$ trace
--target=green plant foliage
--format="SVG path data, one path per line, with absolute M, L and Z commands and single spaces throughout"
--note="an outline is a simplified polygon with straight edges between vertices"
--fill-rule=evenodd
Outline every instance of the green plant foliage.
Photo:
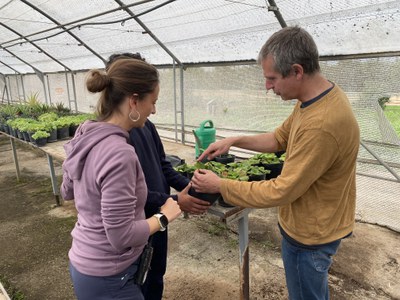
M 46 131 L 38 130 L 40 131 L 36 131 L 33 135 L 32 133 L 32 138 L 36 140 L 42 138 L 46 138 L 50 136 L 50 134 Z
M 205 163 L 197 162 L 193 165 L 188 164 L 186 163 L 182 165 L 175 167 L 175 170 L 179 172 L 189 174 L 193 174 L 196 169 L 202 169 L 211 170 L 220 177 L 230 179 L 242 181 L 248 181 L 250 175 L 259 175 L 268 174 L 272 171 L 265 169 L 263 166 L 259 165 L 263 163 L 268 164 L 275 164 L 280 163 L 284 160 L 285 156 L 281 156 L 283 160 L 282 161 L 273 153 L 260 153 L 262 154 L 257 154 L 250 158 L 245 160 L 226 164 L 227 165 L 214 161 L 210 161 Z
M 58 115 L 54 112 L 48 112 L 41 114 L 38 118 L 39 121 L 44 122 L 52 122 L 57 120 L 58 119 Z
M 391 99 L 387 96 L 382 96 L 384 97 L 380 97 L 378 100 L 378 102 L 382 109 L 385 109 L 386 103 L 390 101 L 388 100 Z
M 54 121 L 54 123 L 57 127 L 58 129 L 68 127 L 71 125 L 71 120 L 65 116 L 66 117 L 61 117 L 58 119 Z
M 67 115 L 71 113 L 71 110 L 64 105 L 64 103 L 60 102 L 56 102 L 58 103 L 52 104 L 52 109 L 60 116 L 62 116 Z
M 399 137 L 400 137 L 400 106 L 397 106 L 387 105 L 384 111 L 384 113 L 386 117 L 389 121 L 393 127 Z
M 30 125 L 36 122 L 38 122 L 33 119 L 27 118 L 17 118 L 13 120 L 12 125 L 13 123 L 13 128 L 15 128 L 23 132 L 28 132 L 28 130 L 30 127 Z
M 38 96 L 39 96 L 39 92 L 34 92 L 36 93 L 30 92 L 32 93 L 28 95 L 25 100 L 25 104 L 29 106 L 39 105 L 40 104 Z
M 5 276 L 1 275 L 0 276 L 0 281 L 3 285 L 4 288 L 11 299 L 12 300 L 22 300 L 26 299 L 23 293 L 16 288 L 12 286 L 8 279 Z
M 281 162 L 278 157 L 275 153 L 258 153 L 260 154 L 256 154 L 248 160 L 253 164 L 255 165 L 258 164 L 277 164 L 281 163 Z
M 268 174 L 272 172 L 270 170 L 266 170 L 263 166 L 251 166 L 247 171 L 247 175 L 259 175 Z
M 8 105 L 2 105 L 0 108 L 0 114 L 7 120 L 11 118 L 15 118 L 18 117 L 18 110 L 17 106 L 13 105 L 12 105 L 6 104 Z

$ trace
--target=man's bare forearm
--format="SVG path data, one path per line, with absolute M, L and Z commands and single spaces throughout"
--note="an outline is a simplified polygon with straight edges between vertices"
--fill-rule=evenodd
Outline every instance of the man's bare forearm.
M 278 149 L 278 143 L 275 137 L 273 132 L 269 132 L 267 133 L 260 134 L 249 136 L 240 136 L 228 138 L 231 139 L 231 145 L 237 147 L 254 151 L 261 152 L 276 152 Z

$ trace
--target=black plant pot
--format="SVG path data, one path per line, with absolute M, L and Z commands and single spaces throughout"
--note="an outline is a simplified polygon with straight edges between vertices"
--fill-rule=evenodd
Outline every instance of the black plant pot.
M 270 170 L 271 172 L 268 174 L 266 174 L 266 179 L 272 179 L 278 177 L 281 173 L 283 167 L 283 163 L 278 163 L 274 164 L 262 164 L 262 165 L 266 170 Z
M 268 174 L 256 174 L 258 175 L 253 174 L 251 175 L 249 175 L 249 181 L 259 181 L 264 180 L 266 179 L 266 175 L 270 175 Z
M 13 129 L 15 128 L 9 127 L 11 137 L 12 136 L 17 137 L 16 131 Z
M 208 202 L 211 204 L 212 204 L 218 200 L 221 196 L 221 194 L 220 193 L 212 194 L 206 193 L 202 193 L 196 192 L 194 188 L 191 187 L 189 190 L 188 194 L 194 197 Z
M 31 143 L 35 143 L 35 141 L 32 137 L 32 135 L 35 133 L 33 132 L 28 132 L 29 140 Z
M 7 124 L 3 124 L 4 131 L 6 134 L 10 134 L 9 126 Z
M 234 207 L 236 206 L 227 203 L 223 200 L 222 195 L 218 200 L 218 204 L 223 207 L 232 208 L 230 207 Z
M 24 140 L 24 138 L 22 132 L 18 129 L 16 129 L 16 133 L 18 138 L 22 140 Z
M 58 128 L 57 131 L 57 139 L 59 140 L 68 139 L 69 137 L 69 125 L 68 127 Z
M 229 154 L 221 154 L 223 155 L 216 156 L 213 160 L 220 163 L 225 164 L 231 163 L 235 161 L 235 155 Z
M 24 140 L 28 142 L 30 141 L 28 132 L 24 132 L 26 131 L 22 132 Z
M 54 129 L 48 133 L 50 133 L 50 135 L 47 139 L 48 144 L 49 143 L 58 141 L 57 140 L 57 129 Z
M 69 128 L 69 136 L 72 137 L 74 136 L 76 131 L 78 127 L 78 125 L 71 125 Z
M 47 141 L 47 137 L 43 138 L 35 139 L 34 141 L 35 145 L 39 146 L 37 147 L 42 147 L 46 145 Z
M 286 153 L 286 151 L 278 151 L 280 152 L 275 152 L 275 155 L 279 158 L 280 158 L 282 154 Z

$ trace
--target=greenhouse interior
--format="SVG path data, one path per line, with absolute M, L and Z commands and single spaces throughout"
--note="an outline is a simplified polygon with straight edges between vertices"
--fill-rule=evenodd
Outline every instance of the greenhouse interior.
M 138 52 L 149 62 L 158 68 L 161 78 L 160 99 L 157 103 L 157 114 L 151 117 L 162 137 L 183 143 L 194 143 L 193 131 L 203 120 L 212 119 L 219 138 L 236 134 L 249 134 L 274 130 L 290 112 L 295 102 L 282 101 L 272 93 L 266 93 L 261 68 L 256 62 L 258 51 L 269 36 L 282 27 L 298 25 L 308 30 L 318 45 L 322 71 L 326 77 L 340 85 L 349 97 L 361 128 L 361 142 L 358 166 L 360 193 L 365 194 L 358 203 L 357 216 L 362 220 L 400 230 L 398 215 L 400 171 L 400 135 L 386 117 L 378 99 L 388 99 L 388 103 L 398 104 L 400 100 L 399 76 L 400 64 L 400 3 L 396 1 L 375 0 L 347 1 L 303 1 L 294 7 L 291 1 L 230 1 L 226 0 L 200 1 L 66 1 L 3 1 L 0 5 L 1 26 L 0 71 L 1 103 L 19 103 L 34 97 L 50 105 L 61 104 L 75 112 L 92 113 L 96 105 L 97 97 L 85 89 L 85 75 L 89 69 L 103 68 L 109 56 L 115 53 Z M 379 196 L 380 202 L 376 202 L 376 186 L 385 186 L 387 194 Z
M 156 113 L 150 117 L 162 138 L 172 142 L 195 146 L 195 138 L 192 132 L 205 120 L 212 120 L 218 140 L 235 135 L 248 135 L 272 131 L 282 123 L 291 112 L 297 100 L 283 101 L 272 92 L 266 92 L 264 75 L 257 59 L 261 47 L 273 33 L 286 26 L 300 26 L 310 33 L 318 47 L 322 72 L 325 77 L 339 85 L 348 96 L 360 128 L 361 137 L 357 163 L 357 196 L 356 219 L 363 223 L 376 224 L 400 233 L 400 1 L 382 0 L 293 1 L 285 0 L 144 0 L 140 1 L 114 0 L 59 1 L 53 0 L 0 0 L 0 106 L 38 102 L 51 106 L 62 107 L 76 113 L 89 114 L 94 112 L 99 95 L 86 91 L 85 78 L 90 69 L 103 69 L 111 54 L 131 52 L 139 53 L 160 72 L 160 92 Z M 232 149 L 237 156 L 245 158 L 255 153 L 239 149 Z

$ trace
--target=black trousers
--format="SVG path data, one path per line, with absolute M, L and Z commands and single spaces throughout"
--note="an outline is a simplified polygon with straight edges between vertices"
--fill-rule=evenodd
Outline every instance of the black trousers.
M 162 232 L 160 231 L 155 233 L 153 239 L 152 243 L 153 247 L 153 255 L 149 272 L 148 272 L 146 280 L 142 287 L 142 291 L 145 299 L 148 300 L 161 300 L 163 292 L 164 286 L 163 277 L 166 271 L 167 261 L 168 235 L 167 230 Z

